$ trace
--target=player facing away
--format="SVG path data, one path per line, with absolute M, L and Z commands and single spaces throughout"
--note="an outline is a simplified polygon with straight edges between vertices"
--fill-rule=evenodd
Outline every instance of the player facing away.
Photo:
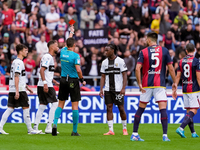
M 194 115 L 196 115 L 197 111 L 199 108 L 200 104 L 199 100 L 200 96 L 200 91 L 199 87 L 200 83 L 200 60 L 194 57 L 195 48 L 193 44 L 190 43 L 186 45 L 186 48 L 187 56 L 180 60 L 176 78 L 176 83 L 178 84 L 180 79 L 182 79 L 182 89 L 184 102 L 184 106 L 186 110 L 186 115 L 182 123 L 178 129 L 177 127 L 176 133 L 180 135 L 182 138 L 186 138 L 186 136 L 184 134 L 184 128 L 188 125 L 191 131 L 193 139 L 194 138 L 199 137 L 196 133 L 194 129 L 194 125 L 193 120 Z M 177 96 L 176 92 L 173 92 L 173 98 L 176 98 Z
M 109 128 L 109 132 L 108 132 L 103 135 L 113 135 L 115 134 L 113 128 L 113 113 L 112 111 L 113 107 L 113 103 L 118 106 L 122 122 L 123 128 L 123 135 L 128 135 L 127 128 L 126 129 L 127 124 L 126 113 L 124 109 L 124 101 L 125 89 L 127 82 L 127 68 L 125 63 L 124 60 L 117 56 L 116 55 L 118 49 L 116 45 L 112 44 L 108 44 L 105 48 L 105 50 L 107 58 L 102 62 L 101 71 L 100 91 L 99 95 L 102 99 L 103 97 L 103 88 L 105 84 L 105 94 L 104 92 L 105 98 L 105 103 L 107 107 L 107 121 Z
M 8 134 L 10 133 L 6 133 L 3 129 L 3 127 L 11 113 L 15 110 L 13 109 L 17 107 L 22 107 L 23 111 L 23 115 L 24 121 L 27 126 L 28 132 L 28 134 L 38 134 L 42 131 L 36 131 L 32 129 L 31 124 L 29 108 L 29 100 L 26 92 L 26 88 L 30 93 L 34 93 L 33 92 L 26 84 L 26 78 L 25 67 L 23 61 L 22 61 L 24 57 L 26 57 L 28 52 L 28 48 L 25 45 L 21 44 L 16 45 L 17 57 L 13 62 L 11 66 L 9 82 L 9 86 L 8 105 L 7 103 L 8 108 L 7 109 L 2 116 L 0 124 L 0 134 Z
M 82 73 L 80 66 L 80 58 L 78 54 L 74 52 L 75 46 L 75 39 L 72 38 L 74 32 L 70 32 L 70 38 L 67 39 L 66 43 L 67 47 L 62 48 L 60 53 L 61 67 L 61 76 L 60 83 L 59 92 L 58 96 L 59 102 L 58 106 L 55 112 L 54 122 L 52 131 L 52 135 L 55 136 L 57 135 L 57 123 L 60 116 L 65 103 L 65 100 L 68 100 L 69 94 L 70 94 L 71 101 L 72 107 L 73 129 L 71 136 L 79 136 L 81 135 L 77 132 L 77 128 L 79 119 L 78 104 L 81 99 L 80 90 L 79 79 L 83 85 L 87 85 L 83 78 Z
M 53 58 L 57 53 L 59 49 L 56 41 L 49 41 L 47 45 L 49 50 L 49 52 L 44 55 L 43 56 L 40 62 L 40 67 L 39 80 L 37 86 L 37 91 L 39 99 L 40 104 L 37 112 L 34 126 L 34 130 L 38 130 L 38 127 L 44 111 L 46 109 L 46 105 L 49 103 L 51 103 L 51 107 L 49 111 L 49 116 L 47 125 L 45 131 L 46 134 L 52 133 L 52 125 L 56 108 L 57 108 L 58 104 L 56 96 L 56 93 L 54 88 L 52 82 L 56 85 L 59 86 L 59 83 L 53 79 L 54 75 L 54 58 Z
M 155 100 L 158 104 L 161 115 L 161 120 L 163 131 L 163 141 L 170 141 L 167 136 L 168 122 L 168 118 L 166 110 L 167 103 L 167 99 L 165 87 L 165 80 L 166 66 L 168 66 L 169 72 L 173 80 L 173 90 L 176 90 L 177 86 L 175 83 L 175 73 L 174 69 L 172 65 L 172 61 L 169 54 L 168 49 L 165 48 L 157 45 L 157 39 L 158 35 L 156 33 L 152 32 L 147 34 L 147 43 L 149 47 L 148 47 L 144 49 L 140 52 L 136 67 L 136 76 L 137 80 L 140 90 L 142 93 L 140 97 L 139 107 L 135 115 L 134 122 L 133 131 L 132 135 L 130 139 L 132 141 L 143 141 L 145 140 L 141 139 L 138 133 L 138 130 L 141 117 L 145 109 L 147 104 L 150 100 L 153 95 L 155 99 Z M 142 69 L 142 84 L 141 81 L 141 67 Z

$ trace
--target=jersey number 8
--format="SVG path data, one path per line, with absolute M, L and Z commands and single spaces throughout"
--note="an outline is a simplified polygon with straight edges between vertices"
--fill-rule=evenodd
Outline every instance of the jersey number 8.
M 151 66 L 153 68 L 157 68 L 159 65 L 160 61 L 158 57 L 156 56 L 159 56 L 159 53 L 152 53 L 151 58 L 152 60 L 156 60 L 155 66 L 153 63 Z
M 189 78 L 190 74 L 190 68 L 189 64 L 185 64 L 183 68 L 184 70 L 184 76 L 187 78 Z

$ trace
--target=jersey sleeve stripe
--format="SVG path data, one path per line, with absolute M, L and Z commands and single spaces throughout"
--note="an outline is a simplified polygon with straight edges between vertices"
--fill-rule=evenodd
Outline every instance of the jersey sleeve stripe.
M 173 64 L 173 62 L 169 62 L 169 63 L 166 64 L 168 65 Z

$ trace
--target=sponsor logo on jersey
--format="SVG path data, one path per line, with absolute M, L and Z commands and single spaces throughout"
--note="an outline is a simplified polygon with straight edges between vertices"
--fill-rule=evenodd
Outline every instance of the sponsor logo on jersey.
M 181 83 L 186 84 L 193 84 L 193 81 L 192 80 L 188 81 L 187 80 L 183 80 L 183 82 Z
M 183 59 L 182 62 L 187 62 L 185 63 L 189 62 L 193 62 L 193 59 Z
M 161 70 L 156 71 L 150 70 L 149 69 L 148 74 L 160 74 L 161 72 Z

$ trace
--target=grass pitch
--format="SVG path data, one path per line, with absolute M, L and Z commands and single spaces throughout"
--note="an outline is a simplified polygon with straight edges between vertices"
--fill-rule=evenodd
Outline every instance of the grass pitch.
M 185 132 L 186 138 L 182 138 L 174 132 L 179 125 L 177 124 L 169 124 L 168 132 L 168 136 L 171 142 L 162 142 L 162 128 L 161 124 L 140 124 L 139 133 L 141 137 L 145 140 L 144 142 L 130 141 L 130 137 L 132 132 L 132 124 L 128 124 L 128 130 L 129 136 L 122 136 L 122 124 L 114 124 L 115 136 L 104 136 L 103 133 L 107 132 L 108 128 L 107 124 L 78 124 L 78 132 L 82 135 L 79 137 L 71 137 L 72 128 L 72 124 L 58 124 L 58 130 L 60 133 L 59 135 L 54 137 L 50 134 L 40 135 L 28 135 L 26 129 L 26 124 L 16 124 L 8 123 L 4 125 L 4 130 L 10 134 L 8 135 L 0 135 L 0 149 L 3 150 L 46 150 L 44 149 L 53 150 L 63 150 L 67 149 L 72 150 L 118 150 L 132 150 L 130 149 L 139 150 L 179 150 L 188 149 L 186 150 L 195 149 L 200 149 L 200 138 L 191 138 L 190 128 L 186 127 Z M 195 129 L 198 135 L 200 135 L 200 124 L 195 124 Z M 44 133 L 44 130 L 47 124 L 40 124 L 39 129 L 42 129 Z

